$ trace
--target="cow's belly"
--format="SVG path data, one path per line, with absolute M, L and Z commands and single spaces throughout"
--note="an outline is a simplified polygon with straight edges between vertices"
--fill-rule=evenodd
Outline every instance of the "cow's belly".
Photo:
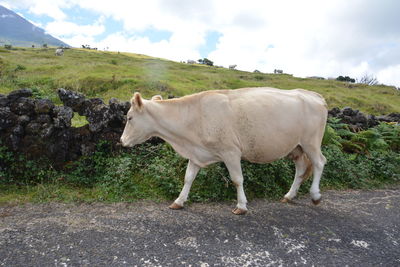
M 258 163 L 266 163 L 271 162 L 286 156 L 300 143 L 301 132 L 296 130 L 297 129 L 287 128 L 281 128 L 277 131 L 271 131 L 271 129 L 264 128 L 264 131 L 254 131 L 249 134 L 241 135 L 241 144 L 242 158 L 251 162 Z M 272 129 L 279 129 L 277 127 Z
M 255 146 L 250 146 L 242 150 L 242 158 L 253 163 L 266 163 L 275 161 L 288 155 L 298 144 L 298 142 L 292 142 L 288 143 L 279 145 L 275 143 L 263 144 L 255 144 Z

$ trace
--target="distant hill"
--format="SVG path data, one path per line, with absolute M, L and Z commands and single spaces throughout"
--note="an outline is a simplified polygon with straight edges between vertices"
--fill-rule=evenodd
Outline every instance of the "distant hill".
M 64 50 L 64 56 L 55 56 L 54 49 L 32 48 L 22 48 L 6 49 L 0 47 L 0 94 L 7 94 L 13 90 L 24 88 L 32 88 L 37 96 L 48 98 L 60 104 L 56 88 L 64 88 L 84 93 L 87 97 L 99 97 L 107 101 L 114 97 L 123 100 L 129 100 L 135 91 L 141 92 L 142 96 L 148 99 L 154 95 L 159 94 L 166 98 L 172 96 L 176 97 L 211 89 L 230 89 L 248 87 L 273 87 L 285 89 L 301 88 L 315 91 L 323 95 L 328 103 L 329 108 L 338 107 L 342 108 L 348 106 L 369 114 L 379 115 L 394 112 L 400 112 L 400 92 L 393 87 L 381 85 L 370 86 L 333 80 L 328 80 L 297 78 L 287 74 L 275 74 L 248 72 L 197 64 L 185 64 L 142 55 L 76 48 Z
M 32 45 L 39 46 L 46 44 L 49 46 L 65 46 L 69 47 L 69 45 L 50 35 L 46 34 L 44 30 L 34 25 L 14 12 L 0 5 L 0 46 L 4 46 L 6 44 L 10 44 L 14 46 L 31 47 Z

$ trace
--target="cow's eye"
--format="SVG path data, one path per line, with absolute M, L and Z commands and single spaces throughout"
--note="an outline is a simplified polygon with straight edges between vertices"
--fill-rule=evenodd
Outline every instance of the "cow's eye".
M 130 117 L 128 119 L 130 122 L 132 118 Z

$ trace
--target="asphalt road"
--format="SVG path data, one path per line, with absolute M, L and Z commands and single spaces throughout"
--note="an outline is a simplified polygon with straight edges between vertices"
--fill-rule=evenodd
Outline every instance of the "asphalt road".
M 11 207 L 0 207 L 0 266 L 180 266 L 361 266 L 400 266 L 400 189 L 372 191 L 331 191 L 323 193 L 323 200 L 319 206 L 313 206 L 308 198 L 302 198 L 291 204 L 261 200 L 249 202 L 249 213 L 243 216 L 236 216 L 231 213 L 234 203 L 190 204 L 183 210 L 174 211 L 167 208 L 169 203 L 139 202 L 140 203 L 94 204 L 33 204 Z

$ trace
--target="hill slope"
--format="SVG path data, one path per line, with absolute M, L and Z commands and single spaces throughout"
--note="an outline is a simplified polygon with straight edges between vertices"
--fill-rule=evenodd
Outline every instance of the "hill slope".
M 330 108 L 335 107 L 351 106 L 367 113 L 378 114 L 386 114 L 392 112 L 400 112 L 400 92 L 391 87 L 385 86 L 369 86 L 357 84 L 351 84 L 330 80 L 319 80 L 298 78 L 287 75 L 254 73 L 197 65 L 191 65 L 164 60 L 136 54 L 108 52 L 80 49 L 69 49 L 65 51 L 64 56 L 54 56 L 54 49 L 43 49 L 22 48 L 13 50 L 0 49 L 0 93 L 6 93 L 16 89 L 27 87 L 35 89 L 37 94 L 59 101 L 55 92 L 58 87 L 79 91 L 91 97 L 101 97 L 107 100 L 113 97 L 125 100 L 130 99 L 134 91 L 140 91 L 146 98 L 155 94 L 180 96 L 205 90 L 264 86 L 286 89 L 302 88 L 316 91 L 325 97 Z
M 16 46 L 31 47 L 32 45 L 39 46 L 46 44 L 49 46 L 70 46 L 65 43 L 59 40 L 48 34 L 46 34 L 44 30 L 34 25 L 14 12 L 0 5 L 0 45 L 9 44 Z

